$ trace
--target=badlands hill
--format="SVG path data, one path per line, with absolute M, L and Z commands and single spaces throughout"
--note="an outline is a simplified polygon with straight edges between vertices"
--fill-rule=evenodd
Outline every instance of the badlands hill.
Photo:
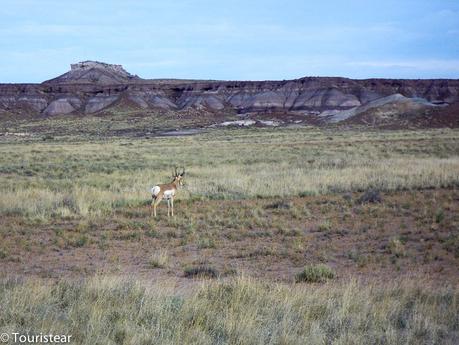
M 293 80 L 271 81 L 225 81 L 203 80 L 143 79 L 126 71 L 122 66 L 93 61 L 85 61 L 72 65 L 69 72 L 39 84 L 0 84 L 0 116 L 35 116 L 39 117 L 72 114 L 109 114 L 112 109 L 134 108 L 146 112 L 155 111 L 182 114 L 190 111 L 205 116 L 223 118 L 227 115 L 239 115 L 241 119 L 266 118 L 274 119 L 280 123 L 294 122 L 315 123 L 361 123 L 373 125 L 408 125 L 419 122 L 424 126 L 458 126 L 459 80 L 455 79 L 404 80 L 400 79 L 373 79 L 357 80 L 335 77 L 307 77 Z

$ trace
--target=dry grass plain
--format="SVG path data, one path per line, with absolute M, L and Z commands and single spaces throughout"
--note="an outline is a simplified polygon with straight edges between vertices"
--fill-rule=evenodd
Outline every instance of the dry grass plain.
M 459 340 L 459 131 L 449 129 L 405 131 L 376 131 L 305 128 L 217 130 L 186 137 L 104 137 L 59 136 L 1 137 L 0 142 L 0 309 L 0 331 L 17 329 L 70 332 L 78 343 L 87 344 L 369 344 L 456 344 Z M 158 220 L 149 217 L 150 186 L 167 181 L 174 165 L 187 167 L 186 183 L 175 202 L 176 218 L 167 220 L 165 203 L 160 205 Z M 380 191 L 376 202 L 363 202 L 362 195 L 371 190 Z

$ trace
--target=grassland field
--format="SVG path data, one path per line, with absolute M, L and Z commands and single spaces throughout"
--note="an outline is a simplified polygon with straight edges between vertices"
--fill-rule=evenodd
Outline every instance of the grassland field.
M 76 344 L 458 344 L 459 333 L 459 131 L 451 129 L 379 131 L 352 129 L 302 127 L 211 130 L 192 136 L 169 137 L 74 135 L 68 133 L 0 136 L 0 331 L 56 332 L 73 334 Z M 175 199 L 175 217 L 168 219 L 165 202 L 158 206 L 158 218 L 150 217 L 150 189 L 154 184 L 170 182 L 173 167 L 186 167 L 185 184 Z

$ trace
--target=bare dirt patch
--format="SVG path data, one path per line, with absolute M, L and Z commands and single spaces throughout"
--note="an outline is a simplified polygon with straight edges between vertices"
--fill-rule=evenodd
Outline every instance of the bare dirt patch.
M 284 199 L 273 198 L 245 200 L 182 201 L 176 203 L 176 218 L 168 221 L 164 205 L 160 206 L 158 219 L 150 218 L 148 207 L 119 208 L 111 217 L 90 220 L 78 219 L 61 220 L 45 224 L 33 223 L 14 216 L 4 217 L 1 221 L 0 274 L 57 278 L 65 276 L 74 277 L 93 275 L 97 273 L 120 274 L 150 279 L 177 278 L 185 279 L 185 271 L 191 267 L 205 266 L 216 270 L 222 277 L 243 273 L 262 279 L 290 282 L 306 264 L 326 264 L 335 271 L 338 279 L 347 278 L 351 275 L 366 278 L 388 279 L 405 276 L 421 276 L 457 284 L 459 280 L 459 191 L 455 189 L 436 190 L 381 192 L 382 202 L 362 204 L 356 202 L 362 193 L 299 197 Z M 165 265 L 152 265 L 152 257 L 160 251 Z M 284 207 L 272 207 L 277 204 L 288 205 Z

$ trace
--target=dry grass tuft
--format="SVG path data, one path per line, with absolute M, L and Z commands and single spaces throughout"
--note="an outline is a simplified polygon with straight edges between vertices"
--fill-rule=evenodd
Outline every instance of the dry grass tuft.
M 170 262 L 170 258 L 167 250 L 161 249 L 160 250 L 152 254 L 148 263 L 150 268 L 164 268 L 168 267 Z
M 296 282 L 300 282 L 317 283 L 324 282 L 327 280 L 335 278 L 335 273 L 332 268 L 328 266 L 323 264 L 317 265 L 309 265 L 304 268 L 301 272 L 296 275 Z
M 203 278 L 216 278 L 220 275 L 218 271 L 218 270 L 211 266 L 205 265 L 198 265 L 200 266 L 196 266 L 186 267 L 184 271 L 184 276 L 188 278 L 194 278 L 192 277 Z

